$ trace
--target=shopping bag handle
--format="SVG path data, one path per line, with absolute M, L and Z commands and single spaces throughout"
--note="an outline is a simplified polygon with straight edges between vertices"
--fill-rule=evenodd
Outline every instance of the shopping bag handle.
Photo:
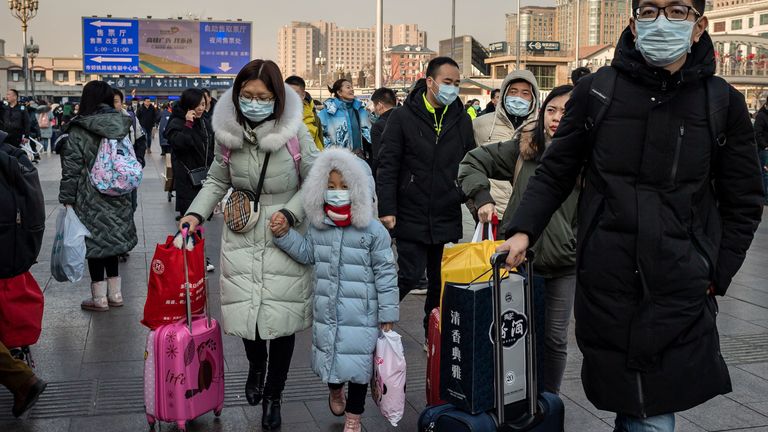
M 483 222 L 479 222 L 476 227 L 474 234 L 471 240 L 471 243 L 478 243 L 484 240 L 489 240 L 495 241 L 495 237 L 493 233 L 493 227 L 492 223 L 488 222 L 484 223 Z M 485 234 L 488 236 L 484 239 L 483 234 Z M 488 232 L 484 233 L 484 230 Z

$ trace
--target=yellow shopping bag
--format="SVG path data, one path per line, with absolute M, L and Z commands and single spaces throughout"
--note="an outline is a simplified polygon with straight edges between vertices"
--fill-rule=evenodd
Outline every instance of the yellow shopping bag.
M 445 249 L 441 263 L 441 284 L 440 305 L 442 306 L 443 295 L 446 282 L 458 284 L 468 284 L 474 282 L 482 282 L 489 281 L 492 276 L 490 260 L 496 249 L 504 241 L 482 240 L 483 232 L 483 224 L 478 224 L 471 242 L 461 244 Z M 488 231 L 488 238 L 493 238 L 491 224 L 486 224 Z

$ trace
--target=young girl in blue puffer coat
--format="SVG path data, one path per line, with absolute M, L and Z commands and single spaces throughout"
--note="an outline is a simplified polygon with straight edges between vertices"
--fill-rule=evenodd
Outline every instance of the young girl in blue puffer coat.
M 373 355 L 380 330 L 390 331 L 399 318 L 399 295 L 394 257 L 388 232 L 375 217 L 370 170 L 367 165 L 347 149 L 328 149 L 318 156 L 302 188 L 305 211 L 310 227 L 305 237 L 292 229 L 279 217 L 270 224 L 274 235 L 274 243 L 298 262 L 315 266 L 315 275 L 312 368 L 329 387 L 329 407 L 335 416 L 346 415 L 345 432 L 361 431 L 360 417 L 364 410 L 365 398 L 373 370 Z M 344 386 L 349 383 L 349 396 L 345 401 Z

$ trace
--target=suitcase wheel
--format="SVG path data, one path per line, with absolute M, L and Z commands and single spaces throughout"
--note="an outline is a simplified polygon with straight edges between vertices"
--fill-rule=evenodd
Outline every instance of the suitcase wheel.
M 181 421 L 177 422 L 177 428 L 182 432 L 186 432 L 186 421 Z
M 220 417 L 222 413 L 223 408 L 221 407 L 220 407 L 216 409 L 215 408 L 214 413 L 215 417 Z
M 146 414 L 146 416 L 148 423 L 150 427 L 150 430 L 154 430 L 154 428 L 156 421 L 155 417 L 149 414 Z

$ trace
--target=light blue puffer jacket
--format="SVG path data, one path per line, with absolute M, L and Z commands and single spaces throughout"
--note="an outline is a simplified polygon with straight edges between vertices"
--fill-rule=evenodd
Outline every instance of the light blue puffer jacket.
M 320 119 L 323 127 L 323 136 L 325 148 L 338 147 L 347 148 L 351 150 L 362 150 L 359 148 L 355 148 L 351 134 L 350 115 L 357 115 L 360 125 L 361 142 L 366 141 L 371 143 L 371 121 L 368 113 L 360 100 L 355 99 L 351 108 L 348 109 L 344 101 L 337 98 L 329 98 L 324 103 L 324 109 L 317 114 Z
M 365 385 L 370 381 L 373 369 L 373 354 L 378 336 L 380 323 L 399 321 L 399 295 L 395 265 L 389 234 L 380 222 L 373 218 L 373 206 L 368 177 L 370 173 L 351 152 L 343 149 L 328 149 L 318 156 L 303 187 L 303 198 L 307 219 L 311 225 L 305 237 L 293 229 L 281 238 L 274 238 L 274 243 L 299 263 L 315 265 L 314 287 L 312 368 L 324 382 L 333 383 L 352 382 Z M 349 186 L 352 205 L 352 225 L 344 228 L 336 227 L 324 214 L 323 207 L 328 175 L 333 169 L 339 171 Z

